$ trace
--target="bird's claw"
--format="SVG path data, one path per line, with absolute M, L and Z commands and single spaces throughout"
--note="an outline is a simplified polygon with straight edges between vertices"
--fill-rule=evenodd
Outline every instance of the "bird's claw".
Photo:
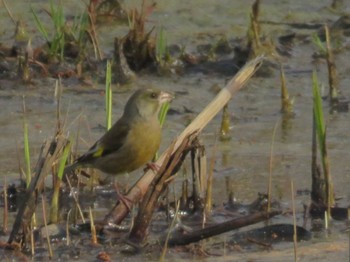
M 154 162 L 149 162 L 151 163 L 147 163 L 145 169 L 144 167 L 144 172 L 146 172 L 150 169 L 154 171 L 156 173 L 160 170 L 160 166 L 158 165 Z

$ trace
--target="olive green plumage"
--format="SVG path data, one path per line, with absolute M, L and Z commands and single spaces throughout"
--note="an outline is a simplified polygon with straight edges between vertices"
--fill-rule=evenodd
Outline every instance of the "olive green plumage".
M 129 99 L 126 105 L 122 116 L 87 152 L 80 157 L 71 165 L 66 167 L 65 172 L 66 173 L 78 167 L 91 167 L 96 168 L 106 173 L 113 174 L 117 174 L 134 171 L 151 160 L 159 148 L 161 137 L 161 127 L 158 118 L 159 109 L 164 102 L 171 101 L 173 97 L 168 93 L 153 89 L 139 89 Z

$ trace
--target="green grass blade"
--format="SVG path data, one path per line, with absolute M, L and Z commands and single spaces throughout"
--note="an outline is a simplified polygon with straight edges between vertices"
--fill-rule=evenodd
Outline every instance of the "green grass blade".
M 323 44 L 321 40 L 317 34 L 318 33 L 314 33 L 314 35 L 313 33 L 311 39 L 314 45 L 319 49 L 320 53 L 325 54 L 327 53 L 326 47 Z
M 63 30 L 65 24 L 65 20 L 63 12 L 63 7 L 61 2 L 60 0 L 57 6 L 57 7 L 53 16 L 53 20 L 56 28 L 57 28 L 57 31 L 62 31 L 62 28 Z
M 317 74 L 314 70 L 312 78 L 313 88 L 313 97 L 314 111 L 316 126 L 317 137 L 318 137 L 321 154 L 325 151 L 324 144 L 325 146 L 325 126 L 323 113 L 322 104 L 322 99 L 320 94 L 318 81 Z
M 49 37 L 47 32 L 40 20 L 39 18 L 32 7 L 31 6 L 31 11 L 33 15 L 35 22 L 36 25 L 39 31 L 43 36 L 48 43 L 49 41 Z
M 157 36 L 156 54 L 156 58 L 159 63 L 163 63 L 161 62 L 164 61 L 166 53 L 166 36 L 163 27 L 161 27 L 159 31 L 158 38 Z
M 112 123 L 112 93 L 111 82 L 112 80 L 111 65 L 110 61 L 107 61 L 106 71 L 106 75 L 105 94 L 105 100 L 106 118 L 106 127 L 108 131 L 111 127 Z
M 68 156 L 70 152 L 71 148 L 71 143 L 68 142 L 66 145 L 62 154 L 61 160 L 60 160 L 58 169 L 57 176 L 58 179 L 54 180 L 56 182 L 53 186 L 53 192 L 50 209 L 50 222 L 53 223 L 57 223 L 59 218 L 59 203 L 60 187 L 62 179 L 64 174 L 64 170 Z
M 64 54 L 65 38 L 65 33 L 64 35 L 63 31 L 59 37 L 59 43 L 60 57 L 60 61 L 63 61 L 64 59 Z
M 326 129 L 323 112 L 322 105 L 322 99 L 320 94 L 317 76 L 316 72 L 314 70 L 312 79 L 313 85 L 313 103 L 314 115 L 316 130 L 320 152 L 323 170 L 324 174 L 325 188 L 326 196 L 327 214 L 328 218 L 331 218 L 331 208 L 334 204 L 333 184 L 331 180 L 331 176 L 328 156 L 326 144 Z
M 88 29 L 89 18 L 87 13 L 85 12 L 84 12 L 79 16 L 75 16 L 72 33 L 73 33 L 75 39 L 79 44 L 79 45 L 84 44 L 86 43 L 82 43 L 83 40 L 86 35 L 86 33 Z
M 24 119 L 24 148 L 25 162 L 26 170 L 25 174 L 26 178 L 26 183 L 27 187 L 29 187 L 31 180 L 31 171 L 30 154 L 29 144 L 28 131 L 28 125 L 26 121 L 26 119 Z
M 169 110 L 170 104 L 171 103 L 167 102 L 163 104 L 162 104 L 158 117 L 161 127 L 164 125 L 166 118 L 168 110 Z M 154 162 L 157 158 L 158 160 L 158 152 L 157 152 L 154 157 L 153 160 Z
M 54 24 L 54 25 L 56 32 L 57 32 L 61 31 L 64 26 L 64 21 L 63 8 L 61 2 L 62 1 L 59 1 L 57 6 L 54 5 L 53 0 L 50 0 L 50 6 L 51 18 Z
M 68 159 L 69 154 L 71 150 L 71 143 L 68 142 L 65 147 L 63 152 L 62 157 L 60 161 L 58 170 L 57 175 L 60 180 L 62 180 L 64 173 L 64 171 L 67 159 Z
M 169 110 L 170 104 L 169 102 L 162 104 L 159 114 L 158 118 L 159 118 L 160 125 L 163 126 L 164 122 L 165 122 L 168 110 Z

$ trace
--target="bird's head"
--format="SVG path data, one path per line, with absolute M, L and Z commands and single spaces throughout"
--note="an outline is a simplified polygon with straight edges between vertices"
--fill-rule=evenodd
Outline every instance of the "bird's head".
M 125 106 L 124 115 L 129 118 L 129 117 L 140 116 L 147 119 L 153 117 L 157 117 L 160 109 L 161 105 L 166 102 L 170 102 L 174 97 L 169 93 L 151 88 L 153 89 L 140 89 L 135 92 L 130 98 Z

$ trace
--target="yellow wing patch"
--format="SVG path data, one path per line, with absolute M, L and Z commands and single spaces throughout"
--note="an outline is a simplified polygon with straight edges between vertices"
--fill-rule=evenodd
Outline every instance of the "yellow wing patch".
M 93 155 L 94 158 L 98 158 L 98 157 L 102 156 L 102 155 L 104 151 L 103 147 L 99 147 L 95 153 Z

